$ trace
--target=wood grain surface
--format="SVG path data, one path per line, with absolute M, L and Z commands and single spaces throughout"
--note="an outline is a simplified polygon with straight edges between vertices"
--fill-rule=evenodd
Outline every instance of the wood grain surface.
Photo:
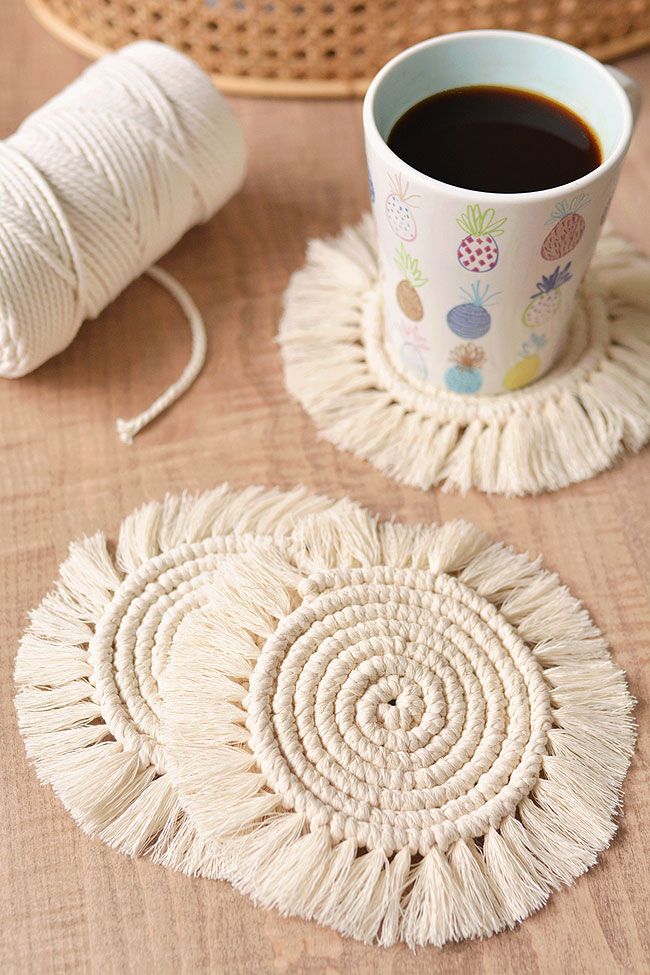
M 233 105 L 245 125 L 251 152 L 250 173 L 243 191 L 209 225 L 192 231 L 162 263 L 186 285 L 205 314 L 211 342 L 208 363 L 194 390 L 128 448 L 118 443 L 113 420 L 143 408 L 180 370 L 188 352 L 188 332 L 171 300 L 146 278 L 133 285 L 61 355 L 21 381 L 0 380 L 0 653 L 2 812 L 0 819 L 0 970 L 4 973 L 91 973 L 95 975 L 202 975 L 334 975 L 338 973 L 528 975 L 634 975 L 648 971 L 648 847 L 647 711 L 650 620 L 650 450 L 622 462 L 616 469 L 582 485 L 537 499 L 508 500 L 474 493 L 464 498 L 400 488 L 362 462 L 318 440 L 311 422 L 284 391 L 274 335 L 287 278 L 301 264 L 307 238 L 334 232 L 357 219 L 368 206 L 359 103 L 237 100 Z M 259 910 L 223 883 L 188 879 L 141 861 L 133 862 L 83 835 L 27 764 L 14 716 L 12 674 L 16 645 L 28 611 L 49 587 L 71 538 L 103 528 L 114 534 L 121 518 L 142 501 L 186 488 L 205 489 L 227 479 L 234 485 L 302 483 L 335 496 L 349 495 L 384 515 L 415 521 L 467 517 L 498 538 L 543 557 L 584 601 L 607 636 L 637 698 L 641 739 L 625 788 L 625 806 L 619 834 L 596 868 L 516 930 L 488 940 L 419 951 L 369 949 L 309 923 Z M 7 136 L 24 116 L 75 77 L 84 64 L 32 21 L 18 0 L 0 2 L 0 136 Z M 642 117 L 611 214 L 616 226 L 639 245 L 650 251 L 650 103 Z M 650 52 L 620 63 L 650 91 Z

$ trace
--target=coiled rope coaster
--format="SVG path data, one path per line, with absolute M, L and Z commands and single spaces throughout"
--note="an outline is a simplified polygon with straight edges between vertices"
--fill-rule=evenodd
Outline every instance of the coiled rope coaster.
M 33 612 L 17 656 L 15 675 L 17 687 L 16 708 L 28 756 L 34 760 L 41 780 L 50 783 L 79 826 L 122 852 L 133 855 L 147 854 L 156 861 L 190 872 L 213 871 L 195 831 L 179 805 L 175 789 L 166 772 L 166 758 L 160 742 L 160 677 L 166 667 L 179 623 L 205 600 L 207 584 L 217 576 L 225 556 L 246 550 L 255 540 L 262 547 L 289 530 L 305 514 L 326 509 L 333 503 L 300 490 L 288 493 L 251 488 L 235 493 L 225 486 L 197 497 L 183 496 L 145 505 L 123 520 L 114 554 L 103 532 L 72 544 L 69 557 L 61 566 L 57 584 Z
M 400 482 L 426 490 L 436 485 L 465 492 L 471 488 L 507 495 L 525 495 L 554 490 L 587 479 L 611 466 L 623 450 L 638 451 L 650 440 L 650 262 L 608 231 L 602 239 L 583 285 L 564 354 L 546 376 L 526 388 L 496 396 L 464 395 L 432 388 L 404 371 L 391 354 L 384 333 L 372 220 L 368 217 L 333 240 L 310 242 L 306 266 L 294 274 L 285 296 L 285 309 L 279 332 L 287 388 L 313 419 L 322 436 L 340 448 L 351 451 Z
M 414 946 L 494 933 L 519 921 L 545 903 L 550 891 L 582 874 L 613 837 L 622 782 L 634 747 L 633 700 L 600 632 L 557 577 L 460 520 L 437 527 L 381 523 L 357 505 L 307 494 L 223 489 L 145 506 L 125 520 L 114 556 L 101 534 L 74 546 L 56 588 L 37 609 L 21 644 L 16 667 L 18 716 L 29 756 L 82 827 L 125 853 L 148 855 L 170 867 L 227 879 L 263 905 L 324 923 L 351 937 L 387 946 L 401 940 Z
M 544 903 L 551 890 L 583 873 L 616 830 L 612 818 L 633 747 L 632 705 L 623 674 L 613 665 L 606 644 L 586 613 L 555 576 L 461 521 L 438 527 L 380 523 L 352 503 L 305 518 L 283 542 L 226 559 L 202 609 L 184 623 L 163 679 L 162 740 L 180 801 L 225 876 L 262 905 L 316 920 L 360 940 L 390 945 L 401 939 L 413 946 L 489 934 L 516 923 Z

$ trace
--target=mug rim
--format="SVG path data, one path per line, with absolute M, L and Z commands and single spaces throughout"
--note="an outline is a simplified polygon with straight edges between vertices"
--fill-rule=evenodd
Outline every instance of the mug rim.
M 578 192 L 584 189 L 594 180 L 615 167 L 627 151 L 631 137 L 633 126 L 632 110 L 628 96 L 620 83 L 610 74 L 605 65 L 577 47 L 547 36 L 528 32 L 490 29 L 451 32 L 430 38 L 404 49 L 387 62 L 377 73 L 372 80 L 364 98 L 363 107 L 363 123 L 365 135 L 393 169 L 398 168 L 422 181 L 432 189 L 442 190 L 466 199 L 468 195 L 485 200 L 502 203 L 523 200 L 542 199 L 554 196 L 560 191 L 562 195 Z M 609 154 L 595 169 L 573 181 L 544 189 L 512 193 L 504 193 L 463 188 L 434 178 L 409 165 L 391 149 L 377 128 L 374 113 L 374 105 L 377 93 L 382 83 L 397 65 L 413 56 L 418 51 L 468 37 L 498 37 L 539 42 L 550 47 L 570 52 L 575 58 L 586 63 L 600 72 L 615 93 L 621 107 L 624 118 L 623 130 L 617 143 Z

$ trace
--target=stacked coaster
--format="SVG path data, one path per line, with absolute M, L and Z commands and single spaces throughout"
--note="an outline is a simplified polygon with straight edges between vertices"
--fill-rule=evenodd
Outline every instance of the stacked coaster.
M 190 872 L 216 873 L 216 864 L 187 818 L 167 769 L 166 754 L 161 742 L 162 700 L 159 687 L 180 623 L 205 601 L 209 587 L 228 555 L 244 552 L 253 543 L 267 544 L 291 529 L 301 516 L 329 508 L 334 503 L 301 490 L 288 493 L 251 488 L 234 493 L 226 485 L 197 497 L 175 496 L 143 506 L 123 521 L 114 555 L 103 532 L 70 545 L 70 556 L 61 566 L 56 586 L 33 612 L 17 656 L 15 679 L 19 689 L 15 702 L 28 756 L 35 761 L 40 780 L 51 783 L 62 802 L 82 828 L 125 854 L 147 856 L 168 866 Z
M 490 934 L 515 924 L 543 904 L 551 891 L 588 869 L 616 831 L 613 818 L 633 748 L 632 699 L 599 631 L 557 577 L 463 522 L 418 526 L 379 521 L 353 502 L 253 488 L 235 492 L 223 487 L 211 493 L 146 505 L 124 521 L 114 555 L 102 534 L 74 545 L 56 586 L 35 611 L 21 644 L 16 669 L 18 715 L 28 753 L 80 826 L 116 848 L 192 873 L 226 878 L 262 905 L 311 919 L 368 943 L 423 945 Z
M 434 389 L 419 378 L 417 367 L 408 372 L 409 358 L 396 362 L 384 332 L 374 227 L 369 216 L 357 228 L 350 228 L 335 240 L 311 242 L 305 267 L 295 273 L 285 296 L 285 310 L 279 333 L 287 388 L 314 420 L 319 433 L 335 445 L 363 457 L 386 474 L 407 485 L 427 489 L 437 485 L 462 491 L 472 488 L 507 495 L 525 495 L 554 490 L 588 478 L 611 466 L 624 450 L 637 451 L 650 439 L 650 262 L 609 232 L 605 232 L 581 289 L 566 348 L 550 372 L 528 387 L 497 395 L 472 394 L 472 384 L 464 381 L 465 393 Z M 519 366 L 532 376 L 539 367 L 539 358 L 533 348 Z

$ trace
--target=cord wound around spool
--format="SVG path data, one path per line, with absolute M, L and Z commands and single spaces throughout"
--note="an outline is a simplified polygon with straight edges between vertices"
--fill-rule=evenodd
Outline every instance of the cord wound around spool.
M 0 376 L 15 378 L 26 374 L 69 345 L 84 319 L 96 317 L 128 285 L 174 245 L 192 225 L 208 220 L 240 188 L 246 170 L 246 150 L 241 126 L 209 78 L 190 58 L 158 42 L 142 41 L 126 47 L 91 66 L 78 79 L 26 119 L 14 135 L 0 145 Z M 178 397 L 199 373 L 206 349 L 202 318 L 185 291 L 165 273 L 153 276 L 178 300 L 192 328 L 192 356 L 180 379 L 135 421 L 121 421 L 125 441 Z

